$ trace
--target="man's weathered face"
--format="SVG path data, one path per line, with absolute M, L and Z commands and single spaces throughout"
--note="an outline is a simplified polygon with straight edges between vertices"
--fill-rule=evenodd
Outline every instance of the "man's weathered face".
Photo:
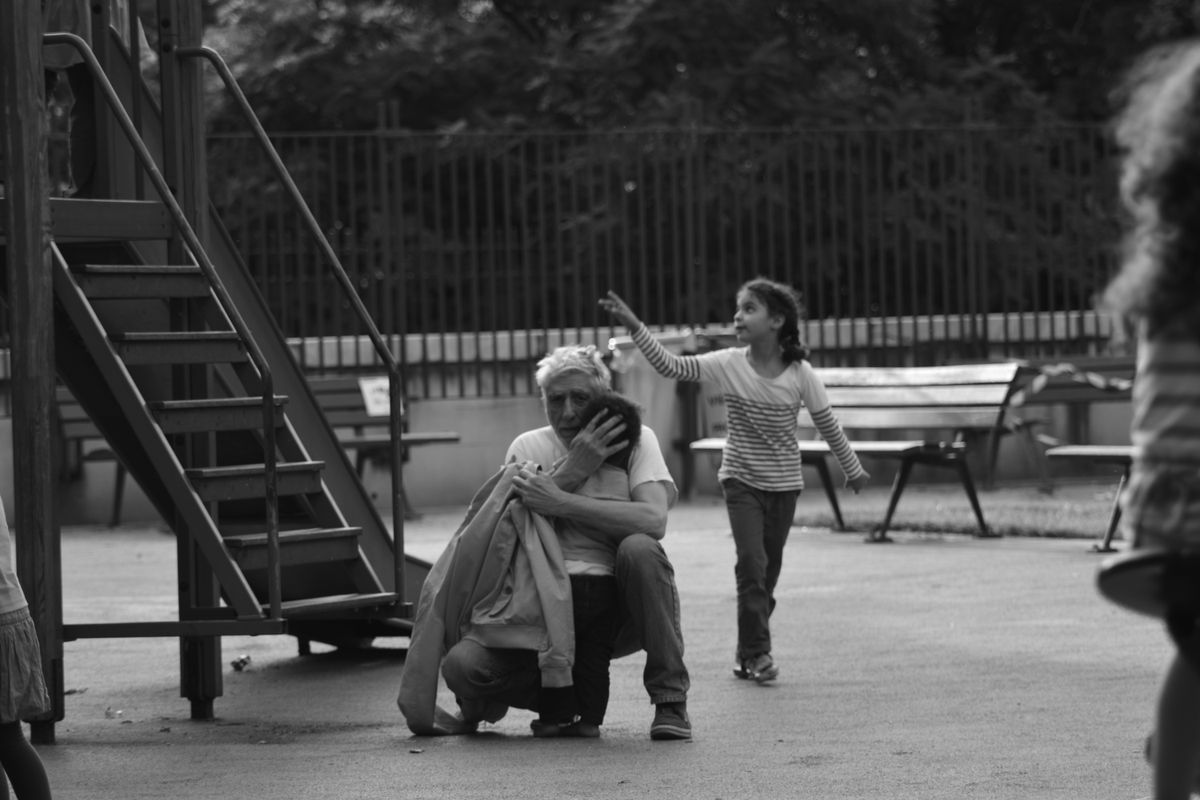
M 568 444 L 585 424 L 587 420 L 581 418 L 580 414 L 588 404 L 601 390 L 595 378 L 581 372 L 573 371 L 560 374 L 549 381 L 543 391 L 544 406 L 549 424 L 564 443 Z

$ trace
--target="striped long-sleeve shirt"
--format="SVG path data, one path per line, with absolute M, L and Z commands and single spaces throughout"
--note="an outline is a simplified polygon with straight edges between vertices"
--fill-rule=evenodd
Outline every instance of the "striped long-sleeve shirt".
M 800 452 L 797 443 L 800 409 L 806 408 L 815 426 L 838 460 L 847 479 L 854 479 L 864 472 L 830 406 L 824 386 L 807 361 L 792 362 L 777 378 L 767 378 L 758 374 L 749 363 L 748 347 L 727 348 L 692 356 L 676 356 L 665 349 L 643 325 L 630 332 L 633 340 L 655 370 L 663 376 L 677 380 L 713 383 L 723 395 L 727 417 L 727 437 L 718 479 L 733 478 L 764 491 L 794 491 L 803 489 Z
M 1135 465 L 1177 464 L 1192 467 L 1200 465 L 1200 343 L 1189 339 L 1162 337 L 1151 339 L 1143 335 L 1139 345 L 1137 371 L 1133 389 L 1131 434 Z
M 1132 471 L 1121 498 L 1123 535 L 1137 547 L 1194 547 L 1200 539 L 1200 342 L 1190 337 L 1169 336 L 1147 337 L 1143 329 L 1139 342 L 1136 377 L 1133 385 L 1131 439 L 1133 447 Z

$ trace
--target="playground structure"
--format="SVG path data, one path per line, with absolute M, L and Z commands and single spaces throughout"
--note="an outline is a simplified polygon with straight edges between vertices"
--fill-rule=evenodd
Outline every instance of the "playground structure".
M 122 32 L 107 3 L 92 3 L 92 40 L 41 29 L 41 17 L 27 4 L 6 4 L 0 11 L 4 111 L 7 128 L 0 239 L 5 296 L 11 317 L 14 453 L 18 569 L 38 629 L 54 710 L 52 718 L 32 722 L 35 741 L 53 741 L 53 724 L 64 719 L 63 642 L 90 637 L 179 637 L 181 654 L 181 694 L 190 701 L 192 719 L 212 719 L 214 699 L 222 694 L 222 635 L 290 634 L 304 651 L 311 640 L 354 646 L 379 635 L 407 635 L 414 601 L 429 564 L 404 555 L 400 369 L 219 55 L 202 46 L 199 4 L 185 0 L 159 0 L 156 11 L 157 97 L 142 81 L 137 15 Z M 212 67 L 238 103 L 327 258 L 331 273 L 367 332 L 389 378 L 393 521 L 388 530 L 207 199 L 201 78 L 205 64 Z M 54 398 L 56 380 L 69 389 L 177 537 L 178 620 L 75 624 L 63 620 L 59 533 L 54 513 Z M 88 198 L 49 197 L 40 54 L 43 43 L 73 46 L 88 64 L 96 89 L 96 186 Z

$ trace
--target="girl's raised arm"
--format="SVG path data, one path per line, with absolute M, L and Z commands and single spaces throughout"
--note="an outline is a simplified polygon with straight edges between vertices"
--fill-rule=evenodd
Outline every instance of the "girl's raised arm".
M 599 305 L 607 311 L 614 315 L 620 323 L 632 330 L 640 326 L 641 322 L 621 297 L 614 292 L 609 290 L 606 297 L 599 299 Z

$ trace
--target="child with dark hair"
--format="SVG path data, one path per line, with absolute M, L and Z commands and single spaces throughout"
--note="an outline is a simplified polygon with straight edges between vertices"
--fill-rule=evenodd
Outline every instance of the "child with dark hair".
M 1141 58 L 1122 88 L 1123 109 L 1115 121 L 1115 136 L 1122 150 L 1121 198 L 1130 218 L 1122 267 L 1105 295 L 1109 305 L 1137 335 L 1137 367 L 1133 390 L 1131 437 L 1133 456 L 1130 478 L 1122 496 L 1122 532 L 1133 547 L 1195 552 L 1200 545 L 1200 40 L 1157 48 Z M 1196 790 L 1200 761 L 1200 660 L 1187 646 L 1179 648 L 1162 684 L 1152 748 L 1154 799 L 1183 800 Z
M 629 329 L 634 342 L 657 372 L 674 380 L 712 383 L 723 393 L 727 415 L 727 438 L 718 477 L 724 493 L 736 549 L 737 618 L 738 640 L 734 675 L 761 683 L 776 679 L 780 670 L 772 655 L 769 618 L 775 607 L 774 591 L 781 571 L 783 552 L 803 483 L 798 443 L 798 414 L 803 407 L 837 458 L 851 488 L 857 493 L 870 478 L 850 447 L 830 405 L 824 386 L 808 361 L 809 349 L 801 339 L 799 327 L 802 310 L 798 293 L 789 286 L 760 277 L 744 283 L 737 292 L 733 322 L 737 339 L 744 345 L 691 356 L 676 356 L 663 348 L 618 294 L 610 291 L 599 303 Z
M 532 723 L 534 735 L 542 738 L 567 737 L 595 738 L 599 736 L 609 699 L 610 683 L 609 673 L 615 641 L 621 622 L 621 606 L 615 575 L 615 553 L 610 543 L 603 535 L 589 532 L 587 526 L 563 520 L 556 525 L 571 586 L 575 639 L 575 657 L 572 671 L 573 687 L 540 690 L 539 719 Z M 628 464 L 630 453 L 639 440 L 641 431 L 641 412 L 633 402 L 613 392 L 607 392 L 592 399 L 579 416 L 586 422 L 604 413 L 623 422 L 625 446 L 611 455 L 585 482 L 577 493 L 599 499 L 630 500 Z

